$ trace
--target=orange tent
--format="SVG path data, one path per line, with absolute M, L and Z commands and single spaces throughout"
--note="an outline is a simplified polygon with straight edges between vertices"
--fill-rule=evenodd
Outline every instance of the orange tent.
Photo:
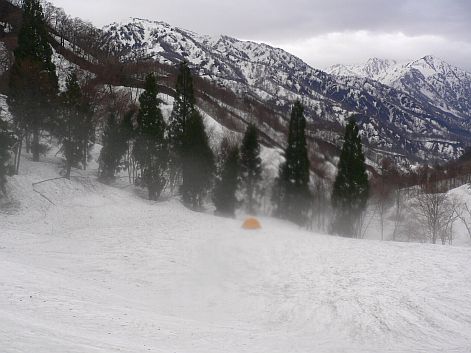
M 254 230 L 261 229 L 261 225 L 259 221 L 257 219 L 253 218 L 247 218 L 244 223 L 243 222 L 242 228 L 249 230 Z

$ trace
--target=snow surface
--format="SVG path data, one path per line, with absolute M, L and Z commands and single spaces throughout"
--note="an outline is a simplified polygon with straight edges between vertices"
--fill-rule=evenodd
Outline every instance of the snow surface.
M 343 239 L 306 232 L 288 223 L 267 218 L 261 218 L 263 230 L 245 231 L 241 229 L 242 219 L 227 219 L 189 211 L 174 199 L 155 203 L 144 200 L 130 187 L 106 186 L 95 181 L 95 171 L 74 171 L 72 181 L 54 180 L 33 186 L 32 183 L 58 176 L 57 159 L 50 155 L 43 163 L 22 162 L 21 175 L 9 179 L 9 197 L 0 210 L 0 338 L 2 353 L 165 352 L 258 352 L 469 352 L 471 348 L 471 274 L 469 267 L 471 249 L 413 244 Z

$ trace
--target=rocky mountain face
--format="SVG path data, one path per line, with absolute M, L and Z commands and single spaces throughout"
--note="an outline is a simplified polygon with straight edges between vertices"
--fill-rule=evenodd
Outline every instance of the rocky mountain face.
M 201 35 L 160 22 L 138 19 L 131 19 L 125 22 L 112 24 L 104 28 L 104 41 L 113 43 L 117 50 L 129 59 L 138 58 L 150 58 L 166 64 L 174 64 L 186 59 L 200 76 L 229 89 L 241 97 L 247 96 L 257 100 L 279 112 L 285 117 L 280 123 L 286 124 L 290 107 L 295 99 L 301 99 L 306 107 L 311 137 L 339 146 L 343 127 L 350 116 L 357 114 L 370 155 L 390 155 L 411 161 L 430 162 L 449 160 L 458 157 L 471 140 L 470 125 L 470 75 L 430 56 L 402 66 L 394 61 L 372 59 L 366 65 L 358 67 L 336 65 L 328 73 L 313 68 L 298 58 L 282 50 L 264 44 L 242 41 L 226 36 L 213 37 Z M 261 126 L 269 134 L 281 142 L 282 134 L 271 126 Z
M 469 127 L 469 121 L 471 117 L 471 74 L 430 55 L 414 61 L 403 63 L 399 63 L 393 60 L 371 59 L 363 65 L 334 65 L 326 71 L 338 77 L 355 77 L 371 79 L 407 93 L 420 101 L 423 101 L 453 115 L 451 123 L 460 125 L 464 128 Z

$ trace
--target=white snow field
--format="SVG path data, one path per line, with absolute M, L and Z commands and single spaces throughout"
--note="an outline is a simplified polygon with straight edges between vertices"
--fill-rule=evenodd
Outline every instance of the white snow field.
M 10 200 L 3 203 L 0 219 L 0 353 L 136 353 L 147 352 L 182 353 L 407 352 L 471 352 L 471 248 L 465 248 L 345 239 L 311 233 L 284 222 L 261 218 L 263 229 L 259 231 L 241 230 L 242 219 L 226 219 L 187 210 L 176 200 L 151 203 L 141 198 L 133 189 L 103 186 L 90 177 L 48 181 L 33 187 L 31 183 L 58 176 L 58 166 L 51 161 L 34 164 L 24 160 L 20 176 L 12 178 L 9 185 Z

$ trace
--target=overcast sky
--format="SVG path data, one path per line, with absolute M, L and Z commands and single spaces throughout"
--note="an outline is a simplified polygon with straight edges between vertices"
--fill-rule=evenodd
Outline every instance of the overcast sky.
M 388 58 L 400 60 L 416 59 L 429 54 L 435 55 L 471 72 L 471 0 L 196 0 L 51 0 L 56 6 L 64 8 L 70 15 L 89 20 L 99 27 L 131 17 L 136 17 L 162 21 L 203 34 L 224 34 L 238 38 L 265 42 L 282 48 L 300 57 L 314 67 L 323 68 L 336 63 L 360 63 L 371 57 Z

